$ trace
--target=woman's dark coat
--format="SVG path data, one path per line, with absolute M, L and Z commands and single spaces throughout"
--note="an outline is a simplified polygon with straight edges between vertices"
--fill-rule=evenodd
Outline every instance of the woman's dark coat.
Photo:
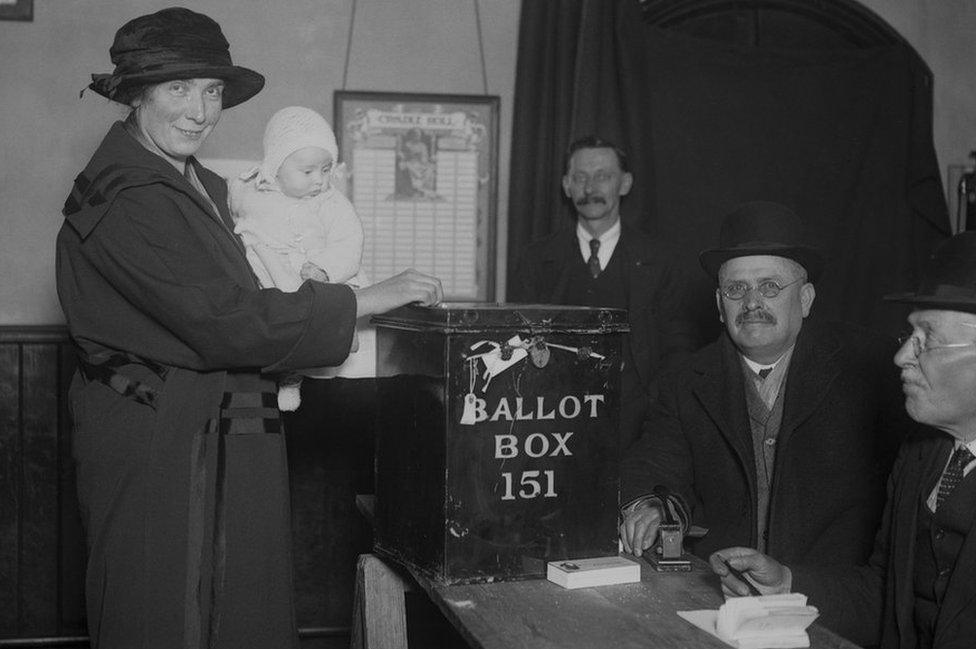
M 268 647 L 297 646 L 293 606 L 288 487 L 284 443 L 274 399 L 275 383 L 268 373 L 341 363 L 350 348 L 356 311 L 355 297 L 346 286 L 306 283 L 296 294 L 258 288 L 229 220 L 224 180 L 190 159 L 219 213 L 169 162 L 145 149 L 117 122 L 74 183 L 57 243 L 57 289 L 81 363 L 69 392 L 79 496 L 88 541 L 87 614 L 93 645 L 101 648 Z

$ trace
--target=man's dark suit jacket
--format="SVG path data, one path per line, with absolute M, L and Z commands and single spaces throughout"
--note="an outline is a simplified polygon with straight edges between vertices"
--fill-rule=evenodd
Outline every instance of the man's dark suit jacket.
M 808 594 L 809 602 L 821 610 L 821 622 L 859 644 L 877 644 L 880 627 L 880 649 L 914 649 L 917 643 L 913 620 L 914 598 L 913 584 L 918 505 L 927 499 L 951 452 L 952 443 L 947 435 L 933 430 L 918 432 L 905 442 L 893 469 L 888 489 L 889 496 L 882 525 L 878 532 L 873 553 L 866 565 L 855 570 L 819 569 L 806 566 L 793 566 L 793 591 Z M 976 645 L 976 517 L 975 515 L 957 559 L 936 624 L 933 649 L 970 649 Z
M 895 346 L 886 344 L 879 337 L 847 325 L 815 325 L 807 320 L 799 334 L 787 373 L 783 417 L 778 437 L 769 509 L 767 550 L 770 555 L 788 564 L 800 562 L 822 565 L 857 565 L 868 558 L 885 501 L 885 482 L 898 443 L 913 425 L 904 412 L 897 370 L 892 361 Z M 704 538 L 687 540 L 686 548 L 706 559 L 713 551 L 730 546 L 757 547 L 757 479 L 740 354 L 725 333 L 718 340 L 696 353 L 686 368 L 662 381 L 660 400 L 651 407 L 641 439 L 624 455 L 621 470 L 621 504 L 627 503 L 663 484 L 685 499 L 691 510 L 692 522 L 710 529 Z
M 674 263 L 674 254 L 668 246 L 655 241 L 638 229 L 622 223 L 621 235 L 612 256 L 622 262 L 627 281 L 630 333 L 630 358 L 623 361 L 631 363 L 639 379 L 639 386 L 622 386 L 622 428 L 632 428 L 632 433 L 624 433 L 623 440 L 627 444 L 637 436 L 649 394 L 656 392 L 656 380 L 663 368 L 687 357 L 696 347 L 697 334 L 688 317 L 685 285 Z M 582 260 L 574 221 L 573 228 L 566 228 L 530 244 L 523 255 L 510 286 L 508 302 L 547 304 L 565 304 L 572 266 Z

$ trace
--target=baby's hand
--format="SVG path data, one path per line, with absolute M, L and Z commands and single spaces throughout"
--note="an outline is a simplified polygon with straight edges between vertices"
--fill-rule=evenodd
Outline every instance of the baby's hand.
M 323 270 L 317 266 L 309 262 L 305 262 L 300 271 L 300 276 L 302 280 L 308 280 L 317 281 L 323 283 L 329 283 L 330 281 L 328 274 Z

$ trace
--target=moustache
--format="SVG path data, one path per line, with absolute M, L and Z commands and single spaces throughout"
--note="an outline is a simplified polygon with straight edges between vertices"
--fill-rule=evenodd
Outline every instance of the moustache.
M 763 310 L 742 311 L 736 316 L 735 321 L 736 325 L 741 325 L 745 323 L 766 323 L 775 325 L 777 321 L 773 314 Z
M 606 200 L 601 196 L 593 195 L 589 195 L 581 198 L 575 201 L 575 205 L 580 206 L 584 206 L 590 204 L 606 204 Z

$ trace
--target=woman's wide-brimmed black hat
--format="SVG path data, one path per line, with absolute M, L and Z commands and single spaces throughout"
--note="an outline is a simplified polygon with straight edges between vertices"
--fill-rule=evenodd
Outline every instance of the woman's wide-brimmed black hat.
M 118 101 L 122 90 L 137 85 L 153 84 L 176 79 L 211 78 L 224 80 L 223 107 L 229 108 L 245 101 L 261 90 L 265 81 L 260 73 L 233 64 L 229 52 L 229 45 L 217 23 L 207 16 L 184 8 L 174 7 L 136 18 L 128 22 L 118 30 L 110 50 L 111 61 L 116 67 L 111 74 L 93 74 L 89 88 L 108 99 Z
M 823 259 L 818 249 L 803 243 L 803 223 L 798 215 L 785 205 L 766 201 L 754 201 L 739 205 L 723 218 L 720 230 L 718 247 L 702 251 L 699 256 L 700 264 L 712 277 L 717 278 L 719 270 L 723 263 L 732 258 L 757 255 L 770 255 L 788 258 L 797 262 L 806 270 L 808 282 L 815 282 L 823 270 Z
M 887 295 L 884 300 L 911 304 L 920 309 L 930 309 L 949 310 L 976 313 L 976 231 L 966 231 L 958 234 L 939 244 L 931 254 L 923 268 L 917 291 Z

